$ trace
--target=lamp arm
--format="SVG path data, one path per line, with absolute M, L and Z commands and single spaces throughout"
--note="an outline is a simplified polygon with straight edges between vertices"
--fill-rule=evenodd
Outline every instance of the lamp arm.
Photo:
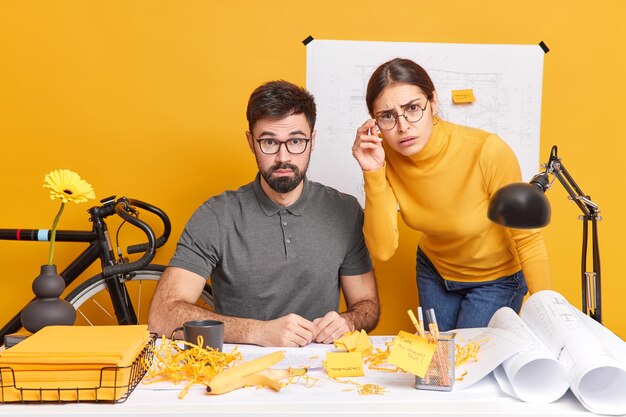
M 590 196 L 584 194 L 581 189 L 569 173 L 557 155 L 557 147 L 553 146 L 549 162 L 545 165 L 546 171 L 536 177 L 542 176 L 545 184 L 544 191 L 551 186 L 547 181 L 547 175 L 551 173 L 556 177 L 563 186 L 571 199 L 575 202 L 584 215 L 579 217 L 583 222 L 583 234 L 581 268 L 582 290 L 582 311 L 600 323 L 602 323 L 601 292 L 601 280 L 600 261 L 597 226 L 597 221 L 601 220 L 599 207 L 591 200 Z M 587 271 L 588 233 L 588 226 L 590 222 L 592 227 L 592 259 L 593 271 Z
M 599 211 L 598 205 L 594 203 L 588 195 L 585 195 L 581 189 L 569 173 L 558 157 L 557 158 L 555 152 L 551 157 L 550 161 L 546 164 L 547 168 L 546 172 L 551 173 L 556 177 L 565 189 L 571 200 L 573 200 L 582 212 L 584 216 L 590 219 L 596 218 L 600 219 L 598 215 Z

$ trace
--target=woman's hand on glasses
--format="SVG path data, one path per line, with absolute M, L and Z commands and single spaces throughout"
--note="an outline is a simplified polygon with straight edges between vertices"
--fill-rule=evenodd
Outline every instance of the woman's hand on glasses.
M 352 153 L 363 171 L 374 171 L 382 168 L 384 164 L 385 154 L 382 144 L 382 138 L 378 137 L 376 123 L 375 119 L 368 119 L 364 124 L 357 129 L 356 136 L 352 149 Z

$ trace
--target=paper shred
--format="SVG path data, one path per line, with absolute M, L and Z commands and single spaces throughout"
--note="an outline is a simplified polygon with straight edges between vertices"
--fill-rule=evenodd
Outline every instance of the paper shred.
M 387 361 L 391 351 L 390 349 L 394 341 L 389 341 L 385 343 L 385 350 L 378 348 L 374 348 L 364 359 L 364 363 L 368 364 L 368 368 L 372 370 L 387 372 L 397 372 L 401 370 L 397 366 L 389 367 L 382 366 L 385 364 L 391 364 Z
M 350 384 L 355 385 L 357 391 L 359 395 L 381 395 L 386 392 L 386 388 L 382 386 L 375 384 L 362 384 L 358 382 L 351 380 L 343 380 L 336 378 L 330 378 L 334 381 L 339 383 Z M 347 389 L 342 390 L 345 391 L 352 391 L 355 389 Z
M 469 340 L 464 344 L 457 343 L 455 347 L 455 368 L 471 360 L 478 363 L 478 358 L 477 356 L 480 349 L 481 344 L 485 342 L 488 339 L 484 339 L 476 342 Z
M 151 348 L 153 352 L 152 358 L 145 363 L 148 370 L 143 380 L 145 384 L 163 381 L 168 381 L 178 384 L 182 382 L 186 383 L 179 395 L 180 399 L 184 398 L 193 384 L 207 385 L 212 378 L 225 369 L 242 360 L 241 354 L 236 347 L 229 353 L 220 352 L 209 347 L 205 349 L 192 343 L 181 341 L 187 348 L 183 349 L 179 347 L 178 343 L 163 337 L 158 348 Z M 203 341 L 199 341 L 200 346 Z

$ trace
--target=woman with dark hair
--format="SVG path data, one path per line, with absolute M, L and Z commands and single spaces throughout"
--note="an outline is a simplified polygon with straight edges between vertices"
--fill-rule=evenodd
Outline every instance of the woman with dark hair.
M 521 181 L 521 171 L 516 156 L 508 145 L 495 134 L 445 121 L 437 116 L 438 100 L 433 83 L 425 70 L 412 60 L 397 58 L 383 64 L 374 71 L 368 83 L 366 101 L 371 118 L 358 128 L 352 151 L 363 172 L 366 197 L 364 227 L 366 243 L 373 257 L 382 260 L 391 259 L 398 246 L 397 210 L 408 226 L 421 232 L 417 253 L 417 282 L 420 306 L 435 309 L 439 326 L 442 330 L 486 326 L 495 311 L 505 305 L 518 312 L 529 288 L 531 293 L 550 287 L 550 276 L 546 248 L 539 231 L 508 229 L 490 222 L 487 217 L 488 204 L 493 193 L 506 184 Z

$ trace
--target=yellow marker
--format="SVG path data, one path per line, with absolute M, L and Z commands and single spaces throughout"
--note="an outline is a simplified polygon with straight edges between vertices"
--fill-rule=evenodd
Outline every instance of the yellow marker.
M 451 95 L 452 93 L 452 100 L 454 104 L 462 104 L 471 103 L 475 101 L 474 93 L 472 89 L 465 89 L 463 90 L 452 90 Z
M 418 333 L 421 337 L 425 337 L 425 335 L 424 331 L 422 327 L 416 318 L 412 310 L 410 308 L 407 312 L 410 318 Z

